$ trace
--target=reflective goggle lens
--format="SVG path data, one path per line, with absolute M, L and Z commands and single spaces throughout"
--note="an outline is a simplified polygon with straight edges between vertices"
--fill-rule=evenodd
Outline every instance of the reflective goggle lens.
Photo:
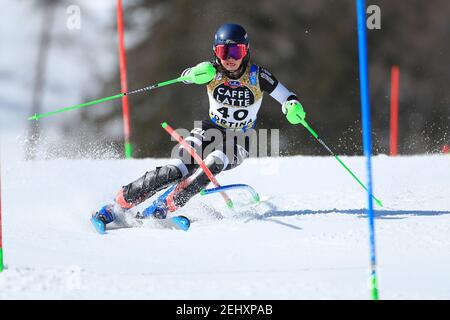
M 243 44 L 232 44 L 230 45 L 217 45 L 215 48 L 215 52 L 216 56 L 223 60 L 225 60 L 229 57 L 230 57 L 236 60 L 240 60 L 246 56 L 248 52 L 247 45 Z

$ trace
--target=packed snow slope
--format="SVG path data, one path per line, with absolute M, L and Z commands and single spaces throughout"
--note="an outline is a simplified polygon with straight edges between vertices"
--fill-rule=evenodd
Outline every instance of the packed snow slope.
M 369 299 L 369 257 L 368 224 L 366 215 L 367 197 L 363 190 L 332 157 L 298 157 L 250 159 L 234 170 L 222 173 L 218 178 L 221 184 L 244 183 L 252 185 L 265 201 L 258 206 L 249 206 L 230 211 L 219 195 L 197 196 L 179 211 L 195 220 L 188 232 L 158 228 L 150 221 L 142 228 L 111 229 L 104 237 L 96 233 L 89 222 L 91 212 L 111 200 L 119 188 L 166 161 L 161 159 L 129 160 L 58 160 L 35 162 L 2 161 L 4 251 L 7 268 L 0 276 L 0 298 L 77 299 L 318 299 Z M 384 208 L 377 208 L 375 221 L 380 295 L 382 299 L 450 299 L 450 156 L 435 155 L 391 158 L 386 156 L 375 156 L 373 164 L 374 192 L 384 202 Z M 361 157 L 343 157 L 344 161 L 365 181 L 365 160 Z M 251 198 L 244 193 L 230 192 L 230 198 L 242 203 Z

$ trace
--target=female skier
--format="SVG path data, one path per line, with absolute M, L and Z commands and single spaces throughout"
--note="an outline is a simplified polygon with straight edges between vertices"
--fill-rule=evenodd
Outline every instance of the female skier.
M 199 152 L 206 165 L 215 176 L 222 171 L 231 169 L 241 164 L 249 155 L 249 141 L 244 139 L 237 139 L 236 137 L 255 127 L 258 113 L 262 102 L 263 92 L 267 92 L 282 105 L 282 110 L 291 124 L 297 124 L 305 120 L 305 113 L 296 95 L 285 87 L 268 71 L 250 61 L 249 38 L 244 28 L 236 24 L 224 24 L 216 31 L 213 48 L 215 59 L 214 63 L 204 62 L 192 68 L 185 70 L 182 75 L 187 75 L 191 72 L 200 73 L 205 69 L 213 70 L 214 77 L 206 84 L 209 101 L 209 117 L 201 122 L 201 126 L 192 130 L 190 136 L 184 139 Z M 146 172 L 143 176 L 120 189 L 113 203 L 102 207 L 92 218 L 102 225 L 103 230 L 107 224 L 124 214 L 129 209 L 152 197 L 156 192 L 187 179 L 187 185 L 170 199 L 170 203 L 163 203 L 156 208 L 153 216 L 159 218 L 165 218 L 168 211 L 172 211 L 186 204 L 188 200 L 207 186 L 210 181 L 205 173 L 181 145 L 178 156 L 173 158 L 167 164 L 152 171 Z M 217 130 L 222 134 L 219 143 L 208 138 L 208 130 Z M 214 141 L 214 148 L 210 147 Z

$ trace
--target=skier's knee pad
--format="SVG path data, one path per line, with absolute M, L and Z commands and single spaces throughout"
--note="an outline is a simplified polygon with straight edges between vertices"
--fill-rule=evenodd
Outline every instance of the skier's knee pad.
M 206 157 L 204 161 L 206 166 L 210 169 L 211 172 L 215 175 L 219 173 L 227 167 L 229 163 L 229 159 L 225 153 L 219 150 L 215 150 Z
M 210 179 L 201 166 L 195 172 L 185 180 L 187 183 L 183 190 L 176 194 L 173 199 L 173 203 L 178 207 L 184 206 L 190 198 L 191 198 L 210 183 Z M 216 150 L 209 154 L 204 160 L 206 167 L 210 170 L 213 175 L 219 174 L 228 164 L 228 159 L 222 151 Z
M 173 165 L 171 166 L 176 166 L 180 171 L 183 177 L 189 175 L 190 169 L 189 171 L 189 166 L 185 164 L 182 160 L 177 158 L 173 158 L 168 162 L 166 166 Z
M 225 154 L 221 151 L 216 150 L 209 154 L 203 161 L 205 165 L 214 176 L 220 173 L 228 164 L 228 159 Z M 194 189 L 201 188 L 207 185 L 211 181 L 208 175 L 202 167 L 198 167 L 197 169 L 188 179 L 190 187 Z M 198 190 L 194 191 L 198 193 Z
M 183 178 L 183 172 L 177 165 L 169 164 L 162 167 L 158 167 L 154 170 L 146 173 L 140 178 L 133 182 L 123 188 L 123 197 L 126 202 L 135 205 L 149 198 L 159 191 L 171 184 L 177 182 Z

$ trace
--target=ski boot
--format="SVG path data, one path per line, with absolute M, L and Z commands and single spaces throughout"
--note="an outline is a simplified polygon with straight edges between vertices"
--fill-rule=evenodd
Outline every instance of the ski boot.
M 161 225 L 167 228 L 176 229 L 186 231 L 190 228 L 190 221 L 187 217 L 180 215 L 169 218 L 167 218 L 168 211 L 174 211 L 169 209 L 167 202 L 167 198 L 177 185 L 173 185 L 161 195 L 148 207 L 141 213 L 136 214 L 136 219 L 144 219 L 150 217 L 158 219 Z
M 151 217 L 159 219 L 166 219 L 169 209 L 167 203 L 167 198 L 172 191 L 173 191 L 176 186 L 177 185 L 173 185 L 161 195 L 155 200 L 154 199 L 153 203 L 142 212 L 137 214 L 136 218 L 141 219 L 148 218 L 146 217 Z
M 104 206 L 97 212 L 92 216 L 90 220 L 93 225 L 97 231 L 101 234 L 105 234 L 106 230 L 106 225 L 114 221 L 122 220 L 125 210 L 116 203 L 110 204 Z
M 101 234 L 105 234 L 106 226 L 106 224 L 110 223 L 115 220 L 114 219 L 114 214 L 112 210 L 113 205 L 108 205 L 104 206 L 97 212 L 92 216 L 90 220 L 93 225 L 97 231 Z

